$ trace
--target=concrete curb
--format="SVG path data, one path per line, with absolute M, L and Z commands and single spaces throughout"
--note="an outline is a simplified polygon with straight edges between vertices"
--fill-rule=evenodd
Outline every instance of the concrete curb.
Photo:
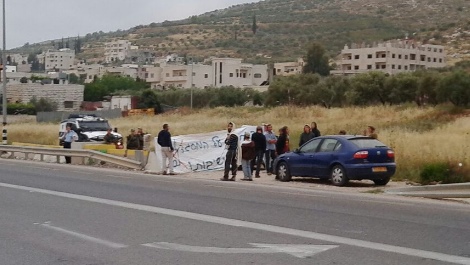
M 461 183 L 457 184 L 446 184 L 427 186 L 417 186 L 387 190 L 386 189 L 385 193 L 396 195 L 415 197 L 432 198 L 440 199 L 447 198 L 470 198 L 470 183 Z

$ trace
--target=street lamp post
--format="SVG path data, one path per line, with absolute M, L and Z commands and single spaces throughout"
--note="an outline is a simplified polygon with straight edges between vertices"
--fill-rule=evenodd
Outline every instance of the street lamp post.
M 190 80 L 191 78 L 190 96 L 190 107 L 192 111 L 193 108 L 193 75 L 194 77 L 193 66 L 194 62 L 192 57 L 190 58 L 191 60 L 191 75 Z
M 2 106 L 3 118 L 3 134 L 7 134 L 6 133 L 7 117 L 7 97 L 6 90 L 7 80 L 6 76 L 7 66 L 6 59 L 7 61 L 6 50 L 6 22 L 5 13 L 6 15 L 5 8 L 5 0 L 3 0 L 3 49 L 2 56 L 3 72 L 2 76 L 3 86 Z M 4 141 L 3 144 L 7 144 Z M 4 136 L 5 139 L 5 135 Z

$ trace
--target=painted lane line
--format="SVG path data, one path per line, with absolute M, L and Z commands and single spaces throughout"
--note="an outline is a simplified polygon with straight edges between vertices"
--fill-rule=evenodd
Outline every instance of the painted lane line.
M 55 226 L 52 226 L 48 221 L 47 223 L 41 224 L 41 226 L 57 232 L 73 236 L 83 240 L 98 244 L 103 245 L 107 247 L 118 249 L 122 248 L 126 248 L 129 246 L 121 244 L 93 237 L 83 234 L 69 230 Z
M 325 251 L 339 247 L 336 245 L 306 245 L 284 244 L 261 244 L 249 243 L 255 248 L 227 248 L 207 247 L 183 245 L 165 242 L 154 242 L 156 243 L 142 244 L 144 246 L 159 249 L 178 251 L 197 253 L 231 254 L 270 254 L 285 253 L 298 258 L 306 258 Z
M 409 248 L 349 238 L 296 229 L 239 220 L 195 213 L 144 205 L 111 200 L 81 195 L 15 185 L 4 183 L 0 183 L 0 187 L 9 188 L 19 190 L 28 191 L 32 190 L 38 193 L 50 195 L 58 197 L 73 199 L 84 201 L 125 208 L 160 214 L 187 219 L 235 227 L 242 227 L 262 231 L 299 237 L 330 242 L 337 244 L 342 244 L 404 255 L 464 265 L 470 265 L 470 258 L 466 257 L 452 255 L 436 252 Z

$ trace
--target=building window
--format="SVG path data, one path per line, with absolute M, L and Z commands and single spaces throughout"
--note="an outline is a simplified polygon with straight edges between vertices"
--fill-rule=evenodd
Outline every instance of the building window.
M 398 59 L 402 59 L 402 55 L 400 53 L 398 56 Z
M 192 76 L 196 76 L 196 73 L 194 72 L 192 72 Z
M 439 52 L 442 53 L 443 51 L 443 49 L 439 49 Z
M 386 65 L 384 64 L 385 65 L 381 65 L 381 67 L 382 69 L 386 69 Z
M 402 66 L 401 68 L 401 65 L 398 65 L 398 69 L 401 70 Z
M 373 58 L 372 54 L 368 54 L 368 58 L 370 59 Z
M 425 55 L 421 55 L 420 58 L 420 59 L 422 62 L 426 61 L 426 56 Z
M 431 62 L 431 58 L 429 56 L 428 58 L 428 62 Z
M 208 74 L 206 74 L 205 73 L 204 78 L 208 78 Z
M 433 58 L 433 62 L 437 62 L 437 59 L 435 58 Z
M 408 55 L 405 55 L 405 60 L 409 59 L 408 58 Z
M 73 108 L 74 104 L 73 103 L 75 102 L 71 101 L 64 101 L 64 108 L 69 109 Z
M 404 66 L 404 70 L 408 70 L 408 66 Z
M 262 78 L 262 74 L 258 73 L 255 73 L 254 76 L 254 78 Z
M 410 54 L 410 60 L 416 60 L 416 54 Z
M 168 73 L 166 73 L 166 77 L 170 77 L 170 74 Z
M 367 69 L 370 69 L 368 70 L 372 69 L 372 65 L 367 65 Z
M 233 77 L 234 75 L 235 74 L 231 73 L 230 72 L 229 77 Z
M 359 70 L 359 66 L 355 65 L 357 66 L 354 66 L 354 70 Z
M 380 67 L 377 63 L 376 68 L 376 69 L 380 69 Z
M 391 67 L 393 69 L 395 69 L 395 65 L 393 63 Z
M 354 59 L 355 58 L 356 59 L 360 59 L 360 55 L 355 55 Z
M 442 63 L 443 61 L 441 57 L 439 60 L 439 63 Z
M 392 58 L 395 58 L 397 56 L 394 54 L 392 54 Z

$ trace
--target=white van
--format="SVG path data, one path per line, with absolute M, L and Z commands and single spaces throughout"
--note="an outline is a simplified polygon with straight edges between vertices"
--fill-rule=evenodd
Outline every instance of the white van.
M 104 137 L 107 133 L 108 129 L 112 128 L 109 124 L 107 120 L 102 118 L 94 115 L 71 114 L 68 119 L 64 120 L 60 123 L 59 132 L 59 141 L 61 146 L 64 143 L 61 139 L 65 132 L 67 124 L 71 124 L 71 129 L 75 131 L 79 136 L 79 141 L 87 141 L 100 142 L 104 141 Z M 114 131 L 113 134 L 118 140 L 122 140 L 122 135 Z

